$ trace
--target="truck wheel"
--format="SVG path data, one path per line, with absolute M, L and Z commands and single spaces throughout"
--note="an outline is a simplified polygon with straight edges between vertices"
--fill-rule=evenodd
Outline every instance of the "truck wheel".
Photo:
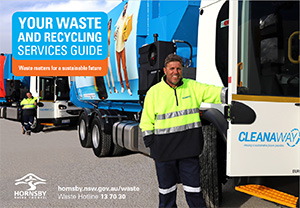
M 40 122 L 36 117 L 35 115 L 34 117 L 34 121 L 32 125 L 31 126 L 31 131 L 37 133 L 41 131 L 42 131 L 44 126 L 40 124 Z
M 110 152 L 111 144 L 111 140 L 110 135 L 104 133 L 101 129 L 101 125 L 100 121 L 98 117 L 96 117 L 93 119 L 92 126 L 92 132 L 91 136 L 92 140 L 92 145 L 94 153 L 97 157 L 101 157 L 108 156 Z
M 201 169 L 200 173 L 201 187 L 206 204 L 206 206 L 212 208 L 219 207 L 220 202 L 222 193 L 222 185 L 219 179 L 218 174 L 218 170 L 217 147 L 217 132 L 216 128 L 212 125 L 206 125 L 201 129 L 203 130 L 204 144 L 203 151 L 199 158 Z
M 86 148 L 90 148 L 92 147 L 91 134 L 88 129 L 88 119 L 86 113 L 82 113 L 79 118 L 78 131 L 79 139 L 82 147 Z
M 112 143 L 112 148 L 111 155 L 114 156 L 118 156 L 125 152 L 127 150 L 118 145 Z

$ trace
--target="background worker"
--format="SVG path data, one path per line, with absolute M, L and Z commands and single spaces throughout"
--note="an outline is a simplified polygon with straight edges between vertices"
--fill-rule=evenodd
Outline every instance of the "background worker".
M 146 95 L 140 125 L 143 135 L 146 147 L 150 147 L 150 155 L 155 161 L 156 170 L 159 184 L 159 207 L 177 207 L 176 202 L 176 194 L 178 177 L 180 177 L 189 207 L 206 207 L 202 194 L 200 186 L 200 175 L 199 156 L 202 151 L 204 143 L 199 113 L 201 102 L 214 103 L 220 103 L 225 100 L 226 88 L 218 87 L 211 85 L 202 84 L 193 80 L 182 78 L 182 59 L 178 55 L 170 54 L 165 60 L 164 75 L 161 82 L 151 87 Z
M 34 121 L 34 117 L 36 112 L 36 107 L 37 103 L 36 100 L 38 99 L 33 97 L 31 92 L 27 92 L 26 96 L 28 97 L 26 98 L 25 98 L 21 101 L 20 105 L 21 104 L 23 112 L 23 127 L 22 125 L 23 130 L 23 134 L 27 133 L 27 135 L 31 135 L 31 125 L 32 125 Z

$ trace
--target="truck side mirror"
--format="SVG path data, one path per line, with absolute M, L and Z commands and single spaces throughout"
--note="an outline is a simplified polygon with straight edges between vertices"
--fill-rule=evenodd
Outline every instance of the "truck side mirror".
M 44 106 L 44 104 L 40 102 L 39 103 L 38 101 L 37 106 L 42 107 Z

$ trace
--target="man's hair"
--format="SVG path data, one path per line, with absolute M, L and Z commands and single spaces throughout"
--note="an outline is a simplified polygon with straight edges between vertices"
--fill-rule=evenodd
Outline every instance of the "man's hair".
M 176 61 L 180 62 L 181 66 L 183 63 L 182 58 L 179 56 L 175 54 L 172 53 L 168 55 L 165 60 L 164 66 L 166 67 L 169 62 L 173 62 Z

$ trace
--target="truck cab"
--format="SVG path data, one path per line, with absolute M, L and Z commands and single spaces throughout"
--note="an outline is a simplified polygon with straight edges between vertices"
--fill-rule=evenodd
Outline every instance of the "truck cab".
M 284 196 L 277 200 L 271 196 L 272 200 L 287 206 L 295 206 L 299 192 L 299 185 L 300 165 L 300 136 L 299 57 L 299 1 L 217 1 L 213 2 L 203 0 L 201 4 L 199 20 L 197 69 L 197 80 L 208 84 L 223 85 L 228 87 L 228 107 L 225 108 L 224 113 L 228 120 L 226 160 L 226 176 L 237 177 L 240 185 L 235 188 L 246 193 L 254 194 L 259 189 L 267 190 L 266 186 L 292 194 L 290 204 L 283 202 Z M 289 188 L 283 188 L 278 185 L 283 181 L 292 184 Z M 205 103 L 202 108 L 216 108 Z M 260 192 L 259 197 L 265 198 L 269 197 Z
M 70 86 L 69 77 L 36 77 L 32 76 L 30 79 L 30 91 L 32 92 L 33 96 L 38 98 L 37 101 L 38 102 L 36 118 L 37 118 L 37 125 L 44 126 L 74 125 L 76 125 L 79 114 L 81 108 L 76 107 L 70 100 Z

